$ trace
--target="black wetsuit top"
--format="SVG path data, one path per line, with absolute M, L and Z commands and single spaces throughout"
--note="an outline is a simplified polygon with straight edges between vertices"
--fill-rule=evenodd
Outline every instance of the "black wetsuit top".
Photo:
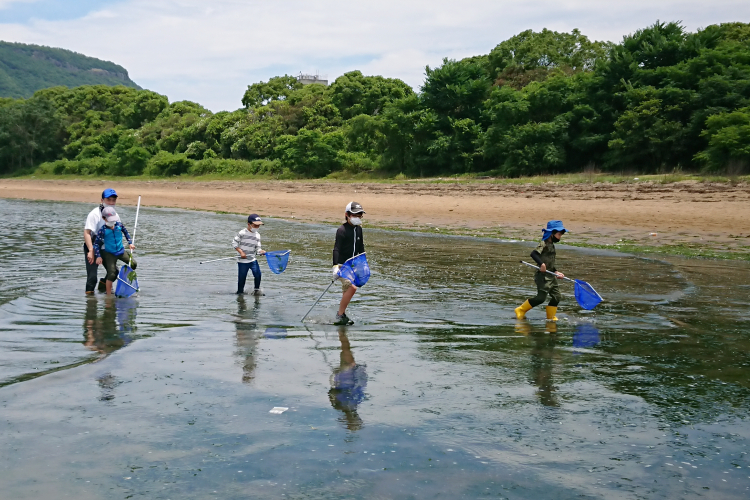
M 361 226 L 354 226 L 346 222 L 339 227 L 336 233 L 336 237 L 333 252 L 333 265 L 342 264 L 352 257 L 365 252 Z M 356 234 L 356 246 L 354 239 Z

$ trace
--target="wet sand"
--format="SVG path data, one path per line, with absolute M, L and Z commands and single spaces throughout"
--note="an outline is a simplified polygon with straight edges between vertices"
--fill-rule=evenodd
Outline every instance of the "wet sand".
M 473 182 L 344 183 L 305 181 L 130 181 L 1 179 L 0 198 L 36 199 L 97 203 L 103 187 L 114 187 L 118 192 L 120 205 L 134 205 L 140 194 L 143 205 L 246 214 L 254 212 L 264 216 L 311 222 L 337 223 L 341 220 L 345 205 L 352 200 L 360 201 L 366 209 L 368 226 L 522 239 L 536 239 L 548 219 L 562 219 L 570 232 L 566 241 L 585 244 L 688 245 L 721 251 L 746 252 L 750 243 L 750 186 L 690 181 L 666 184 L 657 183 L 587 184 L 558 185 L 552 182 L 540 185 Z

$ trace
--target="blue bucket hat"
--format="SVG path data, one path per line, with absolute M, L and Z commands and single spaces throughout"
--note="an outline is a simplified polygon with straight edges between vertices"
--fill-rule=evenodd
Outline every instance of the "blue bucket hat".
M 547 240 L 553 233 L 558 232 L 562 232 L 564 233 L 568 231 L 564 227 L 562 221 L 558 220 L 552 220 L 547 223 L 546 229 L 543 229 L 543 240 Z

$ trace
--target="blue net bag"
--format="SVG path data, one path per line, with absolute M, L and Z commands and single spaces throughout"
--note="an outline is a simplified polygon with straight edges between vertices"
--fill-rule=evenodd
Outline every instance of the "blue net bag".
M 127 265 L 123 265 L 121 268 L 116 281 L 115 295 L 119 297 L 129 297 L 139 291 L 139 287 L 135 271 Z
M 283 328 L 271 327 L 267 327 L 264 333 L 264 337 L 270 339 L 279 339 L 286 338 L 288 334 L 287 329 Z
M 275 274 L 279 274 L 283 272 L 286 268 L 288 263 L 291 250 L 287 250 L 283 251 L 269 251 L 265 252 L 266 260 L 270 270 Z
M 573 335 L 573 346 L 579 348 L 587 348 L 599 344 L 600 340 L 600 334 L 597 328 L 590 324 L 582 324 L 577 327 L 576 331 Z
M 338 403 L 345 407 L 354 409 L 360 403 L 364 400 L 366 396 L 365 391 L 368 378 L 365 365 L 358 365 L 352 367 L 348 367 L 334 373 L 331 377 L 331 395 L 336 399 Z
M 364 286 L 370 278 L 370 269 L 366 258 L 366 254 L 362 253 L 346 261 L 337 272 L 340 277 L 350 281 L 354 286 L 359 287 Z
M 602 297 L 595 291 L 593 287 L 586 282 L 579 280 L 575 280 L 575 288 L 574 292 L 576 300 L 582 308 L 589 310 L 593 309 L 602 301 Z

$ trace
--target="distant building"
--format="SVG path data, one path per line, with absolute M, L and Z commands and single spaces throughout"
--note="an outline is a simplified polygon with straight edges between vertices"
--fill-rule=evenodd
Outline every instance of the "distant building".
M 315 84 L 321 84 L 327 86 L 328 82 L 327 75 L 311 74 L 304 74 L 300 73 L 297 78 L 298 81 L 304 85 Z

